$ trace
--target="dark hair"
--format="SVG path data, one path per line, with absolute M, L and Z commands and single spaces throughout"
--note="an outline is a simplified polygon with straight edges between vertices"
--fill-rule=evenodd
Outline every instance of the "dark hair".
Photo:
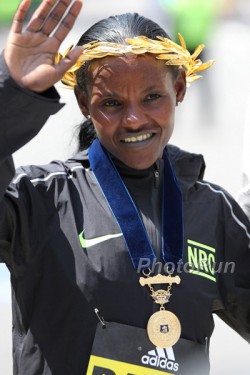
M 79 46 L 93 41 L 108 42 L 113 42 L 122 44 L 126 44 L 126 38 L 132 38 L 136 36 L 145 36 L 151 39 L 156 39 L 157 36 L 161 36 L 170 39 L 167 33 L 155 22 L 137 13 L 127 13 L 119 15 L 111 16 L 96 23 L 87 30 L 81 37 L 77 44 Z M 88 148 L 96 137 L 94 126 L 91 120 L 87 120 L 80 125 L 79 142 L 79 150 L 83 150 Z M 87 94 L 87 71 L 90 63 L 86 63 L 76 71 L 77 86 Z M 175 66 L 172 71 L 176 71 Z

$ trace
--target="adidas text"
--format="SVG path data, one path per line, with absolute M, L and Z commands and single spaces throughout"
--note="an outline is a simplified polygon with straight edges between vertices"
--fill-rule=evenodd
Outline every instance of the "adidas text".
M 179 364 L 170 360 L 169 360 L 166 358 L 162 358 L 154 356 L 144 355 L 141 360 L 144 365 L 149 365 L 153 367 L 159 367 L 163 369 L 171 370 L 177 372 L 179 368 Z

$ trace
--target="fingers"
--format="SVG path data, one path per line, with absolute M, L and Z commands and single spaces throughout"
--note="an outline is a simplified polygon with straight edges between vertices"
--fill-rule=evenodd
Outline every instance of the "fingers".
M 22 31 L 23 24 L 28 10 L 30 5 L 30 0 L 23 0 L 19 6 L 17 10 L 13 19 L 13 20 L 10 31 L 14 33 L 21 33 Z
M 57 0 L 44 0 L 34 13 L 29 22 L 27 26 L 27 31 L 32 32 L 37 32 L 41 30 L 41 28 L 49 14 L 54 5 L 56 1 Z
M 65 13 L 67 10 L 72 0 L 58 0 L 60 1 L 52 0 L 44 0 L 32 17 L 27 27 L 27 31 L 34 32 L 41 32 L 46 35 L 50 35 L 56 28 L 61 23 L 65 22 L 70 25 L 70 29 L 73 25 L 75 19 L 79 13 L 82 5 L 82 0 L 76 0 L 70 8 L 69 13 L 70 11 L 69 23 L 67 19 L 67 14 L 64 18 Z M 74 19 L 72 23 L 72 18 Z
M 64 19 L 62 20 L 60 25 L 53 36 L 54 37 L 58 40 L 60 44 L 65 38 L 69 32 L 72 28 L 78 15 L 80 12 L 82 5 L 82 1 L 78 0 L 76 0 L 72 5 Z
M 72 0 L 61 0 L 61 1 L 57 3 L 57 4 L 51 12 L 49 16 L 46 20 L 41 30 L 44 34 L 49 35 L 55 28 L 61 20 L 71 1 Z

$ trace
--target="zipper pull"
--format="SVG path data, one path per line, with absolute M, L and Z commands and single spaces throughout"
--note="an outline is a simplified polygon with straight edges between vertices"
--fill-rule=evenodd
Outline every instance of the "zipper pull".
M 160 181 L 160 177 L 158 169 L 155 169 L 154 174 L 154 182 L 155 188 L 159 188 Z

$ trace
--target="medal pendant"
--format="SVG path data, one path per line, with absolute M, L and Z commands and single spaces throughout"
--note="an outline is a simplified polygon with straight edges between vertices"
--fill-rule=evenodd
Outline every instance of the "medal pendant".
M 152 315 L 148 321 L 147 330 L 148 335 L 149 339 L 156 347 L 165 348 L 171 347 L 179 340 L 181 332 L 181 326 L 179 320 L 176 315 L 169 311 L 165 310 L 160 310 Z

